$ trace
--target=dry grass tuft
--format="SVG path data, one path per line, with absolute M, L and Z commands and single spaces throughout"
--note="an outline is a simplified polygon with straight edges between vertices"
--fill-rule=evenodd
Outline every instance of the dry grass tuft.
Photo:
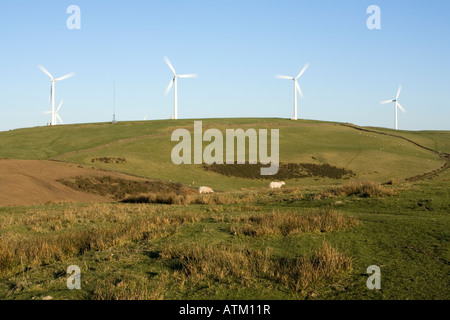
M 165 193 L 154 193 L 137 195 L 137 196 L 128 197 L 121 202 L 126 203 L 145 203 L 150 204 L 148 203 L 158 204 L 181 205 L 187 205 L 191 203 L 191 196 L 185 194 L 183 195 L 177 194 L 173 192 Z
M 164 295 L 168 281 L 168 274 L 166 271 L 156 279 L 149 280 L 148 277 L 131 275 L 124 275 L 111 279 L 107 279 L 103 281 L 101 286 L 97 286 L 90 299 L 95 300 L 105 300 L 109 301 L 114 300 L 164 300 Z
M 166 248 L 161 254 L 161 258 L 167 262 L 174 270 L 174 274 L 182 284 L 189 283 L 193 285 L 201 285 L 205 282 L 225 282 L 236 281 L 245 286 L 249 286 L 259 279 L 269 279 L 297 292 L 306 288 L 319 280 L 333 279 L 342 272 L 352 269 L 352 259 L 339 252 L 324 242 L 322 248 L 313 252 L 310 256 L 304 256 L 289 258 L 273 256 L 271 247 L 263 250 L 251 250 L 246 247 L 233 247 L 221 245 L 213 246 L 196 245 Z
M 215 194 L 211 195 L 207 194 L 178 194 L 173 192 L 165 193 L 158 192 L 156 193 L 141 194 L 136 196 L 128 197 L 121 202 L 128 203 L 153 203 L 158 204 L 181 205 L 189 205 L 193 204 L 208 205 L 220 205 L 243 204 L 255 203 L 255 196 L 251 194 L 243 194 L 239 195 L 227 194 Z
M 164 211 L 159 212 L 148 206 L 139 206 L 130 211 L 130 207 L 122 206 L 96 205 L 77 211 L 67 210 L 59 217 L 60 221 L 56 223 L 58 217 L 44 212 L 40 212 L 31 217 L 23 217 L 14 222 L 20 225 L 24 223 L 29 224 L 30 232 L 19 234 L 10 232 L 2 234 L 0 238 L 0 274 L 22 270 L 27 267 L 47 264 L 57 261 L 63 261 L 70 257 L 81 255 L 87 251 L 94 250 L 102 251 L 108 248 L 130 242 L 166 237 L 177 233 L 181 224 L 199 222 L 202 218 L 202 214 L 176 211 L 168 213 Z M 55 225 L 64 230 L 55 231 Z
M 333 248 L 324 241 L 321 249 L 313 252 L 311 256 L 291 259 L 287 258 L 279 258 L 274 266 L 275 272 L 275 277 L 283 284 L 291 288 L 297 292 L 306 288 L 317 281 L 330 280 L 334 280 L 337 275 L 352 268 L 352 259 Z
M 356 196 L 365 198 L 372 197 L 392 196 L 396 194 L 396 193 L 393 189 L 375 182 L 369 181 L 354 181 L 347 184 L 337 187 L 331 189 L 327 192 L 316 196 L 316 198 L 320 198 L 338 196 Z
M 284 235 L 282 236 L 294 235 L 303 233 L 322 232 L 329 232 L 339 230 L 344 230 L 352 227 L 358 223 L 357 218 L 347 218 L 341 212 L 328 208 L 323 209 L 311 209 L 303 213 L 291 212 L 275 212 L 271 214 L 241 217 L 236 220 L 244 225 L 232 226 L 230 230 L 232 234 L 250 236 L 256 237 L 259 236 Z

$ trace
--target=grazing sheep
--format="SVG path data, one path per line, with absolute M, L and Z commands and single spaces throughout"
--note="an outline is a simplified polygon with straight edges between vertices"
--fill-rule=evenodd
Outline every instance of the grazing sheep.
M 209 187 L 205 186 L 201 186 L 200 188 L 199 186 L 199 194 L 210 194 L 214 193 L 213 189 Z
M 270 186 L 271 189 L 281 189 L 282 186 L 286 184 L 285 183 L 284 181 L 280 182 L 271 182 L 269 186 Z

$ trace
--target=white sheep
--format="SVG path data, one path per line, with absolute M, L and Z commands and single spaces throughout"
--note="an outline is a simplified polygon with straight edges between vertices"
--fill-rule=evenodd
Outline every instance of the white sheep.
M 199 186 L 199 194 L 210 194 L 214 193 L 213 189 L 209 187 L 205 186 L 201 186 L 200 188 Z
M 285 183 L 284 181 L 280 182 L 271 182 L 269 186 L 270 186 L 271 189 L 281 189 L 282 186 L 286 184 Z

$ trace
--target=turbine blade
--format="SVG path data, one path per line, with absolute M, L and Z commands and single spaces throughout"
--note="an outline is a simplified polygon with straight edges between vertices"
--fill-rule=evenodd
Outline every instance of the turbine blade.
M 164 94 L 167 95 L 170 91 L 173 85 L 174 80 L 172 79 L 169 84 Z
M 406 111 L 397 101 L 397 105 L 403 113 L 406 113 Z
M 300 78 L 309 66 L 309 64 L 308 62 L 300 72 L 296 78 L 294 79 L 296 79 Z
M 283 79 L 294 80 L 294 78 L 289 76 L 279 75 L 275 75 L 275 77 L 279 79 Z
M 43 111 L 45 112 L 41 112 L 44 114 L 51 114 L 51 111 Z
M 166 63 L 169 67 L 173 73 L 175 76 L 176 74 L 175 70 L 173 66 L 167 57 L 164 57 L 164 59 Z
M 60 108 L 62 107 L 63 101 L 62 99 L 58 107 L 56 112 L 59 112 Z
M 182 78 L 196 78 L 199 76 L 196 74 L 189 74 L 187 75 L 180 75 L 177 77 Z
M 401 87 L 400 85 L 396 96 L 396 101 L 399 97 L 400 93 L 402 89 L 402 85 Z
M 379 103 L 381 104 L 386 104 L 394 102 L 394 100 L 386 100 L 388 101 L 383 101 Z
M 41 65 L 39 65 L 38 68 L 53 80 L 54 79 L 52 75 Z
M 57 117 L 60 122 L 60 124 L 64 124 L 61 118 L 57 113 L 56 115 Z
M 300 87 L 298 83 L 299 82 L 295 82 L 295 86 L 300 96 L 301 97 L 303 98 L 304 97 Z
M 67 79 L 74 76 L 76 74 L 72 72 L 72 73 L 66 75 L 62 77 L 55 79 L 55 81 L 59 81 Z

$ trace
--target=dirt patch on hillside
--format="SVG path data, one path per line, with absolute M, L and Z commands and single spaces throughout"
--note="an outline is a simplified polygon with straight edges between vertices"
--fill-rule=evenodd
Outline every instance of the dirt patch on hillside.
M 230 165 L 224 164 L 202 165 L 205 170 L 216 172 L 226 176 L 230 176 L 253 179 L 276 179 L 280 180 L 297 179 L 311 177 L 317 177 L 337 179 L 344 179 L 355 175 L 351 170 L 349 170 L 333 166 L 328 164 L 296 163 L 280 163 L 278 173 L 273 176 L 261 176 L 260 169 L 265 166 L 258 164 L 236 164 Z
M 94 169 L 66 163 L 52 161 L 24 160 L 0 159 L 0 206 L 22 206 L 53 203 L 100 202 L 111 201 L 112 197 L 106 194 L 95 194 L 76 190 L 58 181 L 62 179 L 69 179 L 73 177 L 103 177 L 107 176 L 113 179 L 123 179 L 126 181 L 150 181 L 146 179 L 113 172 L 106 172 L 98 169 Z

